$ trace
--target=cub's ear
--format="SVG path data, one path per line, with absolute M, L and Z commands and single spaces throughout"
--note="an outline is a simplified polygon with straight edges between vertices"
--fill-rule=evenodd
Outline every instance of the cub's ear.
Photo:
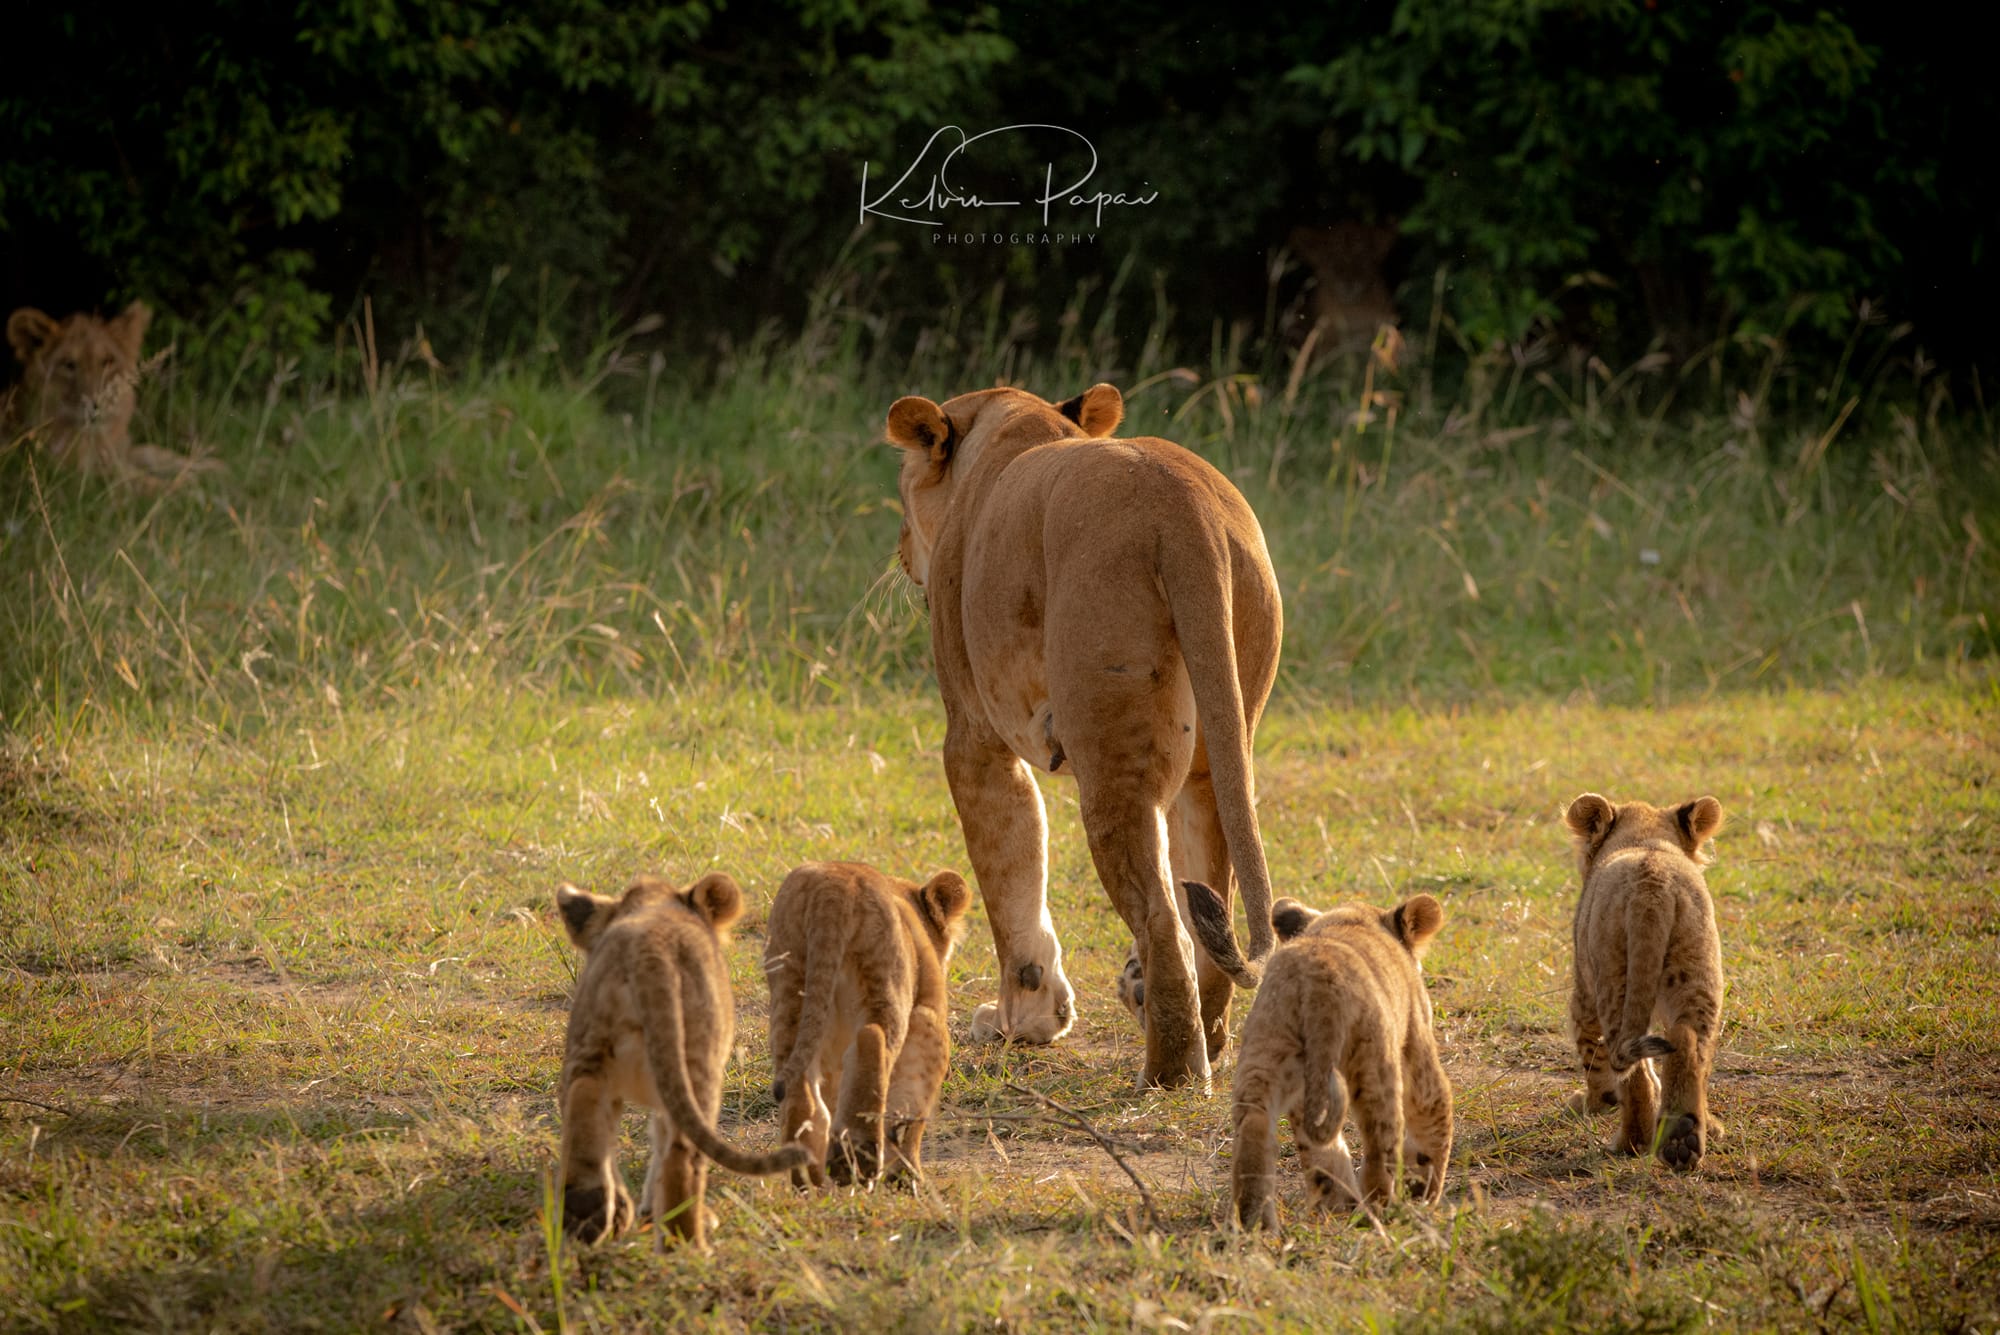
M 724 931 L 741 916 L 743 909 L 743 897 L 739 885 L 725 873 L 713 871 L 696 882 L 684 893 L 683 898 L 690 907 L 707 919 L 718 932 Z
M 1098 438 L 1110 435 L 1122 421 L 1123 411 L 1122 395 L 1116 387 L 1108 383 L 1098 383 L 1080 394 L 1057 405 L 1058 411 L 1081 427 L 1087 436 Z
M 594 895 L 565 881 L 556 889 L 555 902 L 570 940 L 580 950 L 589 951 L 619 904 L 618 900 Z
M 19 308 L 12 313 L 7 323 L 7 337 L 17 359 L 24 364 L 30 361 L 34 353 L 53 338 L 59 327 L 59 323 L 37 308 Z
M 969 909 L 972 897 L 970 888 L 959 873 L 941 870 L 916 892 L 920 910 L 946 929 L 965 915 Z
M 1595 793 L 1584 793 L 1570 803 L 1565 812 L 1565 822 L 1579 841 L 1587 845 L 1595 845 L 1608 833 L 1616 818 L 1616 808 L 1607 798 Z
M 145 334 L 149 327 L 154 314 L 143 301 L 133 301 L 119 315 L 108 323 L 107 328 L 114 340 L 122 346 L 134 360 L 138 359 Z
M 1716 798 L 1704 796 L 1675 809 L 1675 817 L 1684 848 L 1692 856 L 1698 853 L 1703 843 L 1719 831 L 1724 821 L 1724 812 Z
M 892 404 L 887 417 L 886 432 L 888 441 L 903 448 L 926 453 L 932 463 L 941 467 L 948 462 L 956 438 L 952 424 L 936 403 L 920 396 L 906 396 Z
M 1391 931 L 1415 955 L 1420 956 L 1441 928 L 1444 918 L 1441 904 L 1432 895 L 1420 894 L 1399 905 L 1390 916 Z
M 1320 916 L 1319 912 L 1290 897 L 1282 897 L 1274 903 L 1271 913 L 1272 925 L 1279 940 L 1288 941 L 1300 935 Z

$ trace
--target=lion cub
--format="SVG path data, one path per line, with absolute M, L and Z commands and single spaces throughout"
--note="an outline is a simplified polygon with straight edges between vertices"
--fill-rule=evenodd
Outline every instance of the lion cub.
M 1438 1057 L 1420 959 L 1443 923 L 1443 908 L 1431 895 L 1418 895 L 1387 912 L 1360 904 L 1319 912 L 1286 897 L 1273 905 L 1272 924 L 1282 944 L 1273 954 L 1244 1027 L 1234 1080 L 1234 1202 L 1240 1226 L 1277 1228 L 1273 1167 L 1278 1117 L 1289 1117 L 1315 1211 L 1383 1200 L 1393 1193 L 1399 1155 L 1423 1173 L 1409 1189 L 1431 1203 L 1442 1197 L 1453 1134 L 1452 1090 Z M 1186 887 L 1194 933 L 1225 972 L 1237 951 L 1228 909 L 1209 886 L 1190 881 Z M 1358 1185 L 1343 1130 L 1350 1102 L 1366 1156 Z
M 950 1051 L 945 967 L 963 931 L 971 894 L 958 874 L 942 871 L 920 887 L 860 863 L 807 863 L 793 870 L 779 888 L 769 915 L 765 965 L 771 992 L 770 1041 L 784 1140 L 803 1142 L 811 1156 L 806 1167 L 793 1170 L 794 1185 L 826 1185 L 830 1168 L 835 1181 L 868 1181 L 882 1172 L 893 1149 L 899 1171 L 921 1174 L 921 1140 L 947 1069 Z M 828 1079 L 837 1080 L 836 1109 L 827 1108 Z
M 1582 886 L 1574 924 L 1574 978 L 1569 1019 L 1586 1082 L 1585 1109 L 1622 1108 L 1621 1126 L 1613 1146 L 1638 1155 L 1652 1149 L 1663 1089 L 1649 1058 L 1663 1058 L 1665 1124 L 1659 1130 L 1658 1155 L 1676 1169 L 1693 1170 L 1703 1157 L 1710 1122 L 1706 1092 L 1715 1054 L 1724 984 L 1720 944 L 1703 870 L 1708 860 L 1701 847 L 1723 825 L 1723 809 L 1712 796 L 1663 810 L 1638 801 L 1616 805 L 1597 793 L 1584 793 L 1568 806 L 1565 817 L 1577 847 Z
M 634 1211 L 615 1164 L 619 1122 L 627 1100 L 651 1108 L 649 1169 L 641 1193 L 644 1211 L 666 1228 L 705 1248 L 707 1158 L 740 1173 L 764 1175 L 795 1168 L 806 1161 L 803 1149 L 791 1145 L 763 1155 L 748 1154 L 721 1138 L 714 1128 L 721 1101 L 723 1072 L 734 1041 L 734 1007 L 723 948 L 726 930 L 742 912 L 741 890 L 729 876 L 712 872 L 681 893 L 660 878 L 640 877 L 618 898 L 598 897 L 565 882 L 555 896 L 569 938 L 587 956 L 571 1007 L 559 1093 L 565 1228 L 590 1243 L 618 1234 L 631 1224 Z
M 23 369 L 20 385 L 0 395 L 0 428 L 36 435 L 53 458 L 89 473 L 103 474 L 153 491 L 185 473 L 214 471 L 218 466 L 213 460 L 198 460 L 157 446 L 132 444 L 129 432 L 141 373 L 140 352 L 153 312 L 136 300 L 110 321 L 85 312 L 57 320 L 34 308 L 15 309 L 6 322 L 7 339 Z

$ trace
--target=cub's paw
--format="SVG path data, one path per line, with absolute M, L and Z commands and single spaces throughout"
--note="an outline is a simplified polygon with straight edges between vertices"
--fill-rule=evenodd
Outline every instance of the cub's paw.
M 1683 1114 L 1673 1118 L 1665 1124 L 1658 1152 L 1662 1161 L 1679 1171 L 1693 1171 L 1699 1167 L 1705 1152 L 1704 1130 L 1700 1120 L 1691 1115 Z
M 1617 1090 L 1613 1088 L 1604 1090 L 1594 1097 L 1587 1090 L 1574 1092 L 1566 1101 L 1566 1108 L 1571 1112 L 1586 1117 L 1607 1112 L 1618 1107 L 1619 1101 Z
M 567 1234 L 588 1245 L 614 1238 L 631 1227 L 634 1217 L 633 1201 L 622 1186 L 616 1186 L 609 1197 L 600 1183 L 571 1183 L 565 1187 L 563 1210 L 564 1229 Z
M 977 1007 L 971 1015 L 969 1040 L 976 1043 L 995 1043 L 1005 1041 L 1006 1037 L 999 1024 L 999 1005 L 994 1002 L 986 1002 Z

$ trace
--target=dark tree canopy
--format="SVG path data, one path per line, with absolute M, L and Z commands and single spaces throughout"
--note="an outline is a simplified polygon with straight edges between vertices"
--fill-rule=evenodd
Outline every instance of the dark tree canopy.
M 145 296 L 224 349 L 311 347 L 367 293 L 394 328 L 423 323 L 446 354 L 476 337 L 493 349 L 596 332 L 653 311 L 690 344 L 801 316 L 811 286 L 837 266 L 869 272 L 874 301 L 912 312 L 979 298 L 1004 277 L 1016 302 L 1054 302 L 1130 260 L 1195 329 L 1268 310 L 1271 258 L 1293 229 L 1356 219 L 1401 230 L 1390 268 L 1406 311 L 1427 310 L 1442 265 L 1445 312 L 1467 346 L 1519 339 L 1540 325 L 1629 356 L 1657 341 L 1683 354 L 1725 329 L 1837 342 L 1863 307 L 1912 324 L 1932 356 L 1966 364 L 1990 357 L 1993 211 L 1983 192 L 1986 146 L 2000 106 L 1975 44 L 1870 5 L 1598 0 L 1385 0 L 1174 15 L 1131 0 L 958 9 L 900 0 L 728 4 L 492 3 L 488 0 L 300 0 L 293 8 L 237 3 L 142 8 L 37 6 L 15 16 L 16 76 L 0 96 L 0 213 L 6 302 L 63 310 Z M 939 125 L 985 129 L 1029 119 L 1084 131 L 1119 184 L 1145 182 L 1161 202 L 1108 220 L 1092 249 L 951 250 L 876 224 L 853 236 L 861 163 L 905 162 Z

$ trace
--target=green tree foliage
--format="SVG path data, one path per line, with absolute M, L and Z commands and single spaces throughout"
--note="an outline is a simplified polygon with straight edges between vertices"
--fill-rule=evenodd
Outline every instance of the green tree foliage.
M 1372 0 L 1337 6 L 1275 0 L 1252 16 L 1102 0 L 947 11 L 913 0 L 765 0 L 755 4 L 458 0 L 300 0 L 288 7 L 215 0 L 177 8 L 32 7 L 13 17 L 18 73 L 0 92 L 0 232 L 8 299 L 62 309 L 144 295 L 213 336 L 190 354 L 229 365 L 243 349 L 308 347 L 369 293 L 396 333 L 421 320 L 447 357 L 569 343 L 656 310 L 690 344 L 805 313 L 807 291 L 835 264 L 877 266 L 874 305 L 925 313 L 981 299 L 1004 277 L 1011 300 L 1053 316 L 1084 282 L 1118 272 L 1154 275 L 1198 338 L 1219 318 L 1269 324 L 1303 276 L 1272 286 L 1272 260 L 1294 226 L 1395 219 L 1405 238 L 1392 263 L 1406 313 L 1423 320 L 1440 265 L 1449 273 L 1445 312 L 1469 347 L 1519 339 L 1548 324 L 1602 349 L 1633 356 L 1658 337 L 1687 354 L 1725 330 L 1838 336 L 1864 302 L 1914 326 L 1933 354 L 1968 362 L 1996 351 L 1985 160 L 2000 101 L 1974 44 L 1881 8 L 1850 3 L 1713 5 L 1674 0 Z M 891 226 L 851 238 L 861 163 L 902 163 L 942 124 L 984 129 L 1027 120 L 1072 125 L 1096 142 L 1106 183 L 1158 190 L 1160 205 L 1120 216 L 1092 249 L 953 251 Z
M 863 154 L 885 155 L 899 127 L 947 116 L 1010 50 L 983 11 L 947 18 L 916 0 L 793 0 L 739 9 L 710 4 L 496 3 L 491 0 L 303 0 L 294 8 L 235 3 L 157 8 L 138 16 L 83 7 L 40 6 L 16 16 L 15 49 L 36 51 L 23 83 L 0 95 L 0 214 L 23 298 L 78 305 L 111 290 L 153 293 L 179 307 L 258 314 L 281 344 L 362 289 L 410 294 L 432 320 L 461 330 L 490 315 L 494 328 L 530 336 L 554 306 L 585 327 L 664 301 L 691 322 L 714 311 L 744 259 L 805 249 L 827 222 L 810 207 L 851 189 Z M 493 307 L 495 271 L 512 271 Z
M 1888 298 L 1898 314 L 1941 314 L 1924 281 L 1936 266 L 1990 282 L 1990 209 L 1972 196 L 1996 106 L 1989 79 L 1973 74 L 1928 25 L 1874 6 L 1783 3 L 1713 5 L 1657 0 L 1400 0 L 1384 29 L 1324 62 L 1300 64 L 1287 79 L 1320 95 L 1348 159 L 1391 164 L 1414 188 L 1402 228 L 1454 271 L 1454 308 L 1476 341 L 1521 338 L 1533 320 L 1552 317 L 1566 279 L 1597 274 L 1613 293 L 1594 317 L 1599 325 L 1625 322 L 1666 332 L 1682 349 L 1720 318 L 1754 333 L 1794 325 L 1834 335 L 1850 326 L 1859 300 Z

